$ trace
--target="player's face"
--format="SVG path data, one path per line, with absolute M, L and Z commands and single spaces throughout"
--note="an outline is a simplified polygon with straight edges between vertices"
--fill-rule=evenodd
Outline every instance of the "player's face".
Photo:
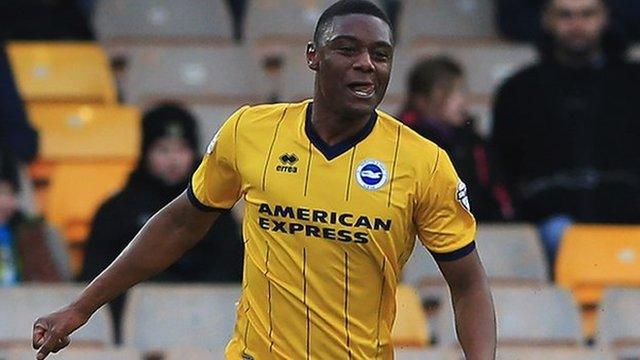
M 14 215 L 18 208 L 18 200 L 15 192 L 12 186 L 7 182 L 0 181 L 0 224 L 4 224 Z
M 375 16 L 355 14 L 335 17 L 331 26 L 325 33 L 319 48 L 307 54 L 311 69 L 316 70 L 316 98 L 321 99 L 337 113 L 352 116 L 362 116 L 370 114 L 383 99 L 390 77 L 393 53 L 392 36 L 390 27 L 383 21 Z
M 181 138 L 165 137 L 155 141 L 150 149 L 148 156 L 148 164 L 150 172 L 155 176 L 159 178 L 169 185 L 173 185 L 182 182 L 188 177 L 193 165 L 195 154 L 185 141 Z
M 555 0 L 551 2 L 544 15 L 544 25 L 546 29 L 552 36 L 555 40 L 556 44 L 563 50 L 578 55 L 588 53 L 599 47 L 604 30 L 607 25 L 607 11 L 602 0 Z

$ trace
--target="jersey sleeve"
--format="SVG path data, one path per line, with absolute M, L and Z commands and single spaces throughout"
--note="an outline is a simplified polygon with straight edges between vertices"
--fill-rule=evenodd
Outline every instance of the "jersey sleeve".
M 476 247 L 474 242 L 476 226 L 475 220 L 470 210 L 466 186 L 459 178 L 448 156 L 442 149 L 438 149 L 438 155 L 436 165 L 430 177 L 418 192 L 418 201 L 414 218 L 418 236 L 423 245 L 430 251 L 436 260 L 447 261 L 459 259 L 471 253 Z
M 245 106 L 237 111 L 226 121 L 215 135 L 208 147 L 201 163 L 193 175 L 187 191 L 188 197 L 192 204 L 197 208 L 204 211 L 212 211 L 216 209 L 229 209 L 237 202 L 241 195 L 241 177 L 238 171 L 236 160 L 236 138 L 237 124 L 241 116 L 249 107 Z

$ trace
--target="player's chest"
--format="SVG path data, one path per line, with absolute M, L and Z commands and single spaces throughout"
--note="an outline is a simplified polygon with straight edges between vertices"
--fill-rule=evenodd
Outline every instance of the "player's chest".
M 411 205 L 415 191 L 415 176 L 411 173 L 411 168 L 398 157 L 398 153 L 393 146 L 371 142 L 363 142 L 343 150 L 339 155 L 329 158 L 308 141 L 300 140 L 274 142 L 265 153 L 257 149 L 252 156 L 254 160 L 241 162 L 244 166 L 240 168 L 243 179 L 243 189 L 246 195 L 255 201 L 286 206 L 290 205 L 324 209 L 339 209 L 346 213 L 374 213 L 387 217 L 407 214 L 412 209 Z

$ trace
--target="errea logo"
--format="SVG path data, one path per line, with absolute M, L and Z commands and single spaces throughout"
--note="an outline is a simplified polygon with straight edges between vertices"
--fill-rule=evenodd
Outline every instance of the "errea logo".
M 295 165 L 299 159 L 294 153 L 283 153 L 279 158 L 281 164 L 276 166 L 276 171 L 280 172 L 291 173 L 297 173 L 298 169 Z

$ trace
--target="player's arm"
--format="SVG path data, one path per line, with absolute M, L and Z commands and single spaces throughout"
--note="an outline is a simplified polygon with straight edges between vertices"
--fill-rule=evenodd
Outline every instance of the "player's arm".
M 449 285 L 453 301 L 458 339 L 466 355 L 466 359 L 481 360 L 493 360 L 495 356 L 496 332 L 494 309 L 484 269 L 475 250 L 475 234 L 476 224 L 471 212 L 466 187 L 459 178 L 447 154 L 442 150 L 438 150 L 435 165 L 428 178 L 428 186 L 421 188 L 420 197 L 416 207 L 415 220 L 420 240 L 433 255 Z
M 38 350 L 36 359 L 44 359 L 49 353 L 58 351 L 69 344 L 68 335 L 84 324 L 97 309 L 134 285 L 166 269 L 197 243 L 205 234 L 219 215 L 219 211 L 215 210 L 206 212 L 195 208 L 189 200 L 186 191 L 152 217 L 120 255 L 97 277 L 89 284 L 75 301 L 63 309 L 36 320 L 33 329 L 33 347 Z
M 476 250 L 459 259 L 451 261 L 437 261 L 440 268 L 450 288 L 455 318 L 457 336 L 465 354 L 466 360 L 495 360 L 496 338 L 496 327 L 494 309 L 486 275 Z

